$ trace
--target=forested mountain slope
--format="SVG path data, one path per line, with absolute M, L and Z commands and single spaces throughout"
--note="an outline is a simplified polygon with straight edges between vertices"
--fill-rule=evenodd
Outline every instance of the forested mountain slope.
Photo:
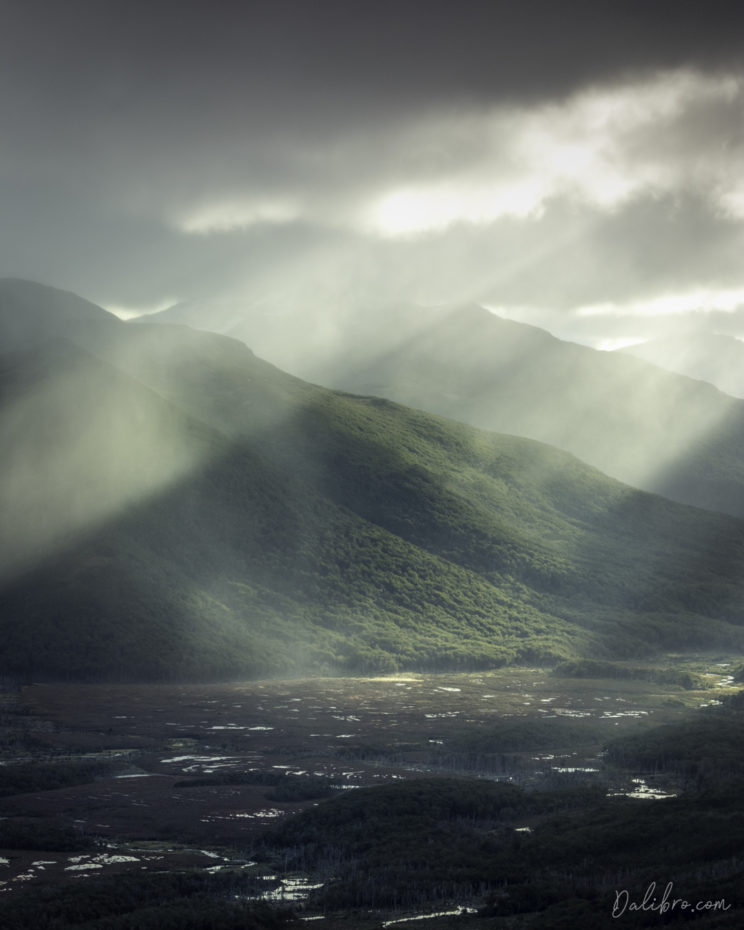
M 662 368 L 621 352 L 603 352 L 555 338 L 544 330 L 498 317 L 481 307 L 425 308 L 402 304 L 353 308 L 324 308 L 309 301 L 307 307 L 273 307 L 268 303 L 240 308 L 204 304 L 178 305 L 152 317 L 151 321 L 182 321 L 203 329 L 227 333 L 243 340 L 259 354 L 300 377 L 338 389 L 381 396 L 483 428 L 533 438 L 569 451 L 621 481 L 687 503 L 744 517 L 744 401 L 724 395 L 712 385 Z M 722 353 L 697 339 L 696 356 L 705 355 L 705 371 L 713 376 L 712 350 L 720 373 Z M 696 368 L 678 369 L 699 379 L 705 377 L 701 361 Z M 738 344 L 731 340 L 727 351 L 734 352 Z M 642 357 L 645 348 L 630 350 Z
M 588 655 L 634 655 L 662 648 L 712 645 L 742 649 L 744 523 L 630 489 L 565 453 L 536 442 L 487 432 L 376 398 L 339 393 L 300 381 L 263 362 L 237 341 L 180 327 L 130 325 L 106 318 L 69 323 L 64 340 L 37 329 L 36 345 L 0 358 L 2 466 L 2 522 L 1 669 L 26 676 L 149 678 L 386 671 L 396 668 L 471 668 L 502 662 Z

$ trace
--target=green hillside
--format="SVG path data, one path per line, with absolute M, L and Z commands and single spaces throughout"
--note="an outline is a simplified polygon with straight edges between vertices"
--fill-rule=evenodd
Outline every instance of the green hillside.
M 721 393 L 710 384 L 667 371 L 625 353 L 602 352 L 555 338 L 538 328 L 502 319 L 475 305 L 451 311 L 424 312 L 407 306 L 372 314 L 361 326 L 349 326 L 332 352 L 294 361 L 293 372 L 335 388 L 374 394 L 484 428 L 536 439 L 569 451 L 621 481 L 687 503 L 744 517 L 744 402 Z M 281 351 L 275 357 L 281 365 Z
M 660 649 L 712 646 L 742 650 L 744 523 L 627 488 L 562 452 L 533 441 L 493 434 L 381 400 L 333 392 L 285 375 L 234 340 L 177 326 L 70 324 L 67 339 L 2 357 L 1 440 L 12 453 L 3 458 L 3 509 L 12 515 L 0 531 L 4 570 L 0 604 L 0 669 L 24 676 L 150 678 L 391 671 L 397 668 L 474 668 L 514 661 L 641 655 Z

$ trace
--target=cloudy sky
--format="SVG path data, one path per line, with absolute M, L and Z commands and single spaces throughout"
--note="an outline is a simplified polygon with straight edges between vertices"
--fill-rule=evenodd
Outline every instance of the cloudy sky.
M 744 338 L 744 4 L 688 0 L 489 0 L 258 0 L 202 2 L 159 0 L 0 0 L 0 275 L 25 277 L 70 289 L 122 314 L 149 311 L 180 301 L 286 301 L 298 306 L 403 300 L 431 304 L 478 301 L 499 313 L 602 348 L 646 336 L 662 325 L 677 329 L 700 323 Z

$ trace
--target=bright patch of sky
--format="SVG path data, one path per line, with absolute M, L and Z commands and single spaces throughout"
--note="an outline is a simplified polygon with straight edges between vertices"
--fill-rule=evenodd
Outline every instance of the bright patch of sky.
M 668 296 L 743 290 L 744 218 L 744 73 L 742 53 L 744 11 L 724 0 L 708 0 L 705 15 L 673 0 L 596 4 L 532 0 L 521 4 L 408 0 L 388 16 L 375 4 L 280 2 L 226 5 L 218 17 L 207 3 L 180 4 L 176 18 L 165 3 L 142 9 L 72 0 L 47 6 L 41 19 L 29 3 L 11 4 L 0 37 L 0 114 L 4 128 L 0 197 L 0 275 L 28 278 L 77 292 L 127 318 L 163 308 L 168 294 L 200 308 L 200 322 L 209 326 L 210 307 L 232 306 L 236 317 L 265 307 L 267 315 L 294 305 L 303 319 L 320 307 L 307 331 L 334 334 L 347 311 L 388 303 L 484 303 L 565 337 L 597 341 L 648 337 L 634 308 L 649 307 L 649 321 L 673 320 L 654 303 Z M 617 331 L 626 305 L 634 324 Z M 599 306 L 609 312 L 577 315 L 577 309 Z
M 284 175 L 265 179 L 264 192 L 257 191 L 250 170 L 234 172 L 226 190 L 218 177 L 209 178 L 196 201 L 184 190 L 176 207 L 166 206 L 166 223 L 187 234 L 222 234 L 264 225 L 290 225 L 298 221 L 385 238 L 437 235 L 458 224 L 487 226 L 509 217 L 539 222 L 555 200 L 564 199 L 604 213 L 616 211 L 633 199 L 697 191 L 722 215 L 738 218 L 744 215 L 744 192 L 737 169 L 744 154 L 738 123 L 744 98 L 742 78 L 731 74 L 711 75 L 689 70 L 673 70 L 618 85 L 591 87 L 561 101 L 518 108 L 499 106 L 435 112 L 422 118 L 349 132 L 313 146 L 289 147 L 282 157 Z M 699 121 L 715 122 L 715 132 L 699 132 Z
M 244 230 L 256 225 L 291 223 L 301 217 L 300 205 L 288 198 L 284 199 L 236 198 L 207 203 L 184 212 L 175 222 L 176 228 L 186 233 L 196 234 L 222 233 L 234 230 Z
M 168 297 L 153 304 L 149 304 L 141 306 L 125 306 L 109 304 L 103 307 L 123 321 L 160 312 L 172 306 L 178 302 L 178 298 Z
M 723 290 L 697 289 L 683 293 L 665 295 L 649 299 L 629 302 L 625 304 L 605 303 L 579 307 L 576 311 L 577 316 L 632 316 L 651 317 L 691 313 L 707 313 L 714 311 L 732 313 L 744 305 L 744 288 Z
M 442 231 L 454 223 L 487 224 L 506 216 L 525 218 L 538 213 L 543 197 L 540 186 L 537 182 L 520 184 L 493 184 L 489 187 L 479 187 L 456 181 L 422 188 L 403 189 L 384 195 L 369 211 L 369 225 L 373 231 L 384 237 L 405 236 Z
M 695 146 L 670 151 L 666 138 L 684 135 L 687 123 L 697 120 L 702 109 L 725 112 L 742 104 L 742 80 L 732 75 L 710 76 L 688 71 L 673 71 L 622 86 L 585 90 L 560 103 L 519 110 L 499 110 L 442 119 L 416 133 L 420 145 L 436 138 L 454 162 L 469 156 L 463 138 L 479 138 L 469 161 L 447 174 L 417 183 L 413 180 L 377 194 L 361 212 L 369 227 L 380 235 L 390 237 L 437 233 L 455 223 L 487 224 L 508 216 L 540 220 L 552 199 L 565 198 L 581 202 L 601 211 L 614 211 L 633 198 L 643 195 L 654 197 L 692 187 L 706 193 L 718 211 L 733 216 L 744 216 L 744 189 L 733 168 L 737 131 L 733 122 L 729 140 L 698 138 Z M 417 142 L 415 137 L 401 140 L 408 149 Z
M 640 345 L 646 341 L 644 338 L 626 337 L 618 338 L 603 338 L 597 341 L 594 346 L 597 350 L 609 352 L 626 348 L 636 345 Z

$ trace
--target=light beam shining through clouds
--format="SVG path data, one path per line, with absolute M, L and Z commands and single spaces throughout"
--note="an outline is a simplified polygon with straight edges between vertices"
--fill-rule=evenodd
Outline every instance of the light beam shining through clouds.
M 681 151 L 675 163 L 659 159 L 658 151 L 663 139 L 677 130 L 702 107 L 741 109 L 742 82 L 731 74 L 714 78 L 685 71 L 666 73 L 621 87 L 588 90 L 560 103 L 514 111 L 462 115 L 410 132 L 411 139 L 401 142 L 401 149 L 416 145 L 416 135 L 449 147 L 450 164 L 462 156 L 463 138 L 477 139 L 469 165 L 458 162 L 455 174 L 417 186 L 402 187 L 380 197 L 372 209 L 372 227 L 389 236 L 439 232 L 457 222 L 487 225 L 507 216 L 541 219 L 551 199 L 562 198 L 583 202 L 600 211 L 616 210 L 633 197 L 656 196 L 695 185 L 708 192 L 717 209 L 733 213 L 739 194 L 726 159 L 715 158 L 699 163 L 699 153 L 688 162 Z
M 581 2 L 505 4 L 410 2 L 394 10 L 370 4 L 225 4 L 218 15 L 204 3 L 131 11 L 125 16 L 84 0 L 63 5 L 9 4 L 0 45 L 0 116 L 3 127 L 1 274 L 40 280 L 85 294 L 101 305 L 131 309 L 160 307 L 170 294 L 185 302 L 272 302 L 291 280 L 296 303 L 375 305 L 378 301 L 478 302 L 505 308 L 539 308 L 531 322 L 592 343 L 634 334 L 609 332 L 601 315 L 575 323 L 578 308 L 608 304 L 642 306 L 670 293 L 741 291 L 744 72 L 741 65 L 741 12 L 713 1 L 704 14 L 665 1 L 598 8 Z M 499 274 L 518 256 L 535 259 L 521 276 Z M 569 233 L 577 242 L 571 255 L 550 246 Z M 571 231 L 592 229 L 584 240 Z
M 419 662 L 418 620 L 449 633 L 444 651 L 466 629 L 560 629 L 574 611 L 583 638 L 606 591 L 595 563 L 620 592 L 607 622 L 646 624 L 637 603 L 668 604 L 656 585 L 669 585 L 697 636 L 710 578 L 723 566 L 724 587 L 710 587 L 718 618 L 739 617 L 736 587 L 744 497 L 744 331 L 744 8 L 729 1 L 459 0 L 297 0 L 205 1 L 3 0 L 0 27 L 0 320 L 0 441 L 0 580 L 32 635 L 9 612 L 5 629 L 33 645 L 36 595 L 44 598 L 48 631 L 66 623 L 55 599 L 85 606 L 89 645 L 104 631 L 88 585 L 130 640 L 130 628 L 172 630 L 179 655 L 184 617 L 197 660 L 216 643 L 222 655 L 243 641 L 251 674 L 266 674 L 275 644 L 290 649 L 296 631 L 319 643 L 318 669 L 354 670 L 357 620 L 370 612 L 373 648 L 394 662 L 397 634 L 405 633 L 405 662 Z M 620 562 L 645 546 L 658 570 L 643 592 Z M 557 656 L 525 643 L 498 661 Z M 676 607 L 662 621 L 678 637 Z M 612 510 L 622 498 L 629 509 L 618 523 Z
M 75 291 L 127 318 L 163 309 L 176 322 L 175 301 L 192 325 L 245 334 L 255 350 L 281 365 L 308 352 L 328 356 L 351 318 L 394 304 L 428 306 L 474 302 L 572 341 L 604 347 L 669 335 L 705 320 L 711 331 L 744 336 L 744 191 L 740 174 L 744 158 L 744 10 L 715 0 L 702 7 L 663 1 L 597 5 L 580 2 L 462 3 L 411 0 L 403 5 L 278 2 L 221 5 L 219 14 L 205 3 L 120 10 L 82 0 L 53 4 L 12 0 L 0 36 L 0 116 L 2 127 L 0 274 L 37 280 Z

